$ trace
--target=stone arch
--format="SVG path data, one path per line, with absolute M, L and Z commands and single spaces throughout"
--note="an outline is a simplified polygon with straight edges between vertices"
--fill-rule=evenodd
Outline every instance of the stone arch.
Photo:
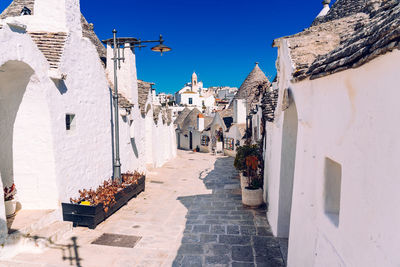
M 290 91 L 288 89 L 290 106 L 284 111 L 283 132 L 282 141 L 281 158 L 280 177 L 279 200 L 278 226 L 277 233 L 277 237 L 289 237 L 291 211 L 292 203 L 293 187 L 295 167 L 298 124 L 298 116 L 296 104 Z
M 58 207 L 58 191 L 56 185 L 55 165 L 50 113 L 45 95 L 33 68 L 25 62 L 14 60 L 9 60 L 0 66 L 0 173 L 3 185 L 8 186 L 15 182 L 17 190 L 17 199 L 21 204 L 23 209 L 44 209 Z

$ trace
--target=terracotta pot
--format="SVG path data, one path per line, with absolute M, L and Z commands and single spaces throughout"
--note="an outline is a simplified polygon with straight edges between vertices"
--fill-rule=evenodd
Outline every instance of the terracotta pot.
M 243 172 L 240 172 L 240 176 L 241 188 L 243 189 L 248 186 L 249 186 L 249 179 L 248 177 L 243 175 Z
M 14 216 L 16 211 L 16 201 L 14 200 L 9 200 L 4 202 L 5 204 L 6 217 L 9 218 Z
M 262 188 L 256 189 L 249 189 L 248 187 L 244 187 L 243 189 L 242 187 L 242 203 L 247 206 L 253 207 L 257 207 L 263 204 L 263 192 Z

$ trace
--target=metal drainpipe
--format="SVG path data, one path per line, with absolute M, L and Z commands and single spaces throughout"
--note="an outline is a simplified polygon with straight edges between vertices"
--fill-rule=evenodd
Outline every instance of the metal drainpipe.
M 114 54 L 114 60 L 113 58 L 114 64 L 114 97 L 113 95 L 115 112 L 114 111 L 115 119 L 114 125 L 115 127 L 115 157 L 113 169 L 113 179 L 119 181 L 117 182 L 121 183 L 121 165 L 120 161 L 119 140 L 119 117 L 118 96 L 117 73 L 117 69 L 118 61 L 119 59 L 117 55 L 117 51 L 119 48 L 117 44 L 116 35 L 117 32 L 114 28 L 113 33 L 113 40 L 114 46 L 113 50 Z

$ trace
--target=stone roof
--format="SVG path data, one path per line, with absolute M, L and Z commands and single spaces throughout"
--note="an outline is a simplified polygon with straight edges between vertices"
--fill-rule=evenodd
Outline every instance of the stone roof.
M 363 23 L 356 26 L 356 31 L 354 35 L 344 41 L 336 48 L 328 53 L 317 58 L 310 67 L 307 74 L 312 79 L 314 79 L 332 74 L 346 69 L 359 67 L 377 57 L 395 49 L 400 49 L 400 6 L 399 1 L 393 1 L 389 0 L 382 3 L 378 10 L 373 10 L 369 19 Z
M 89 39 L 94 44 L 96 48 L 100 58 L 104 66 L 106 62 L 106 49 L 97 36 L 94 31 L 93 24 L 89 23 L 81 13 L 81 18 L 82 32 L 83 36 Z M 34 15 L 34 6 L 35 0 L 14 0 L 0 15 L 0 19 L 4 19 L 8 17 L 13 17 L 20 16 L 21 11 L 25 6 L 33 12 L 30 14 Z M 50 59 L 45 55 L 49 62 L 51 66 L 58 65 Z M 54 48 L 57 50 L 58 45 Z M 42 50 L 40 46 L 38 45 L 40 50 Z M 58 33 L 51 33 L 54 34 L 60 34 Z M 34 39 L 35 43 L 37 41 Z
M 260 97 L 264 93 L 259 90 L 259 84 L 269 83 L 268 79 L 264 73 L 260 68 L 257 62 L 255 66 L 246 78 L 238 90 L 233 100 L 230 104 L 228 108 L 221 113 L 222 118 L 228 115 L 232 116 L 233 112 L 233 104 L 235 99 L 247 99 L 249 107 L 249 112 L 252 107 L 256 105 L 260 101 Z
M 172 121 L 172 110 L 166 107 L 157 106 L 153 106 L 153 119 L 156 124 L 158 123 L 160 112 L 161 114 L 162 123 L 170 125 Z
M 355 68 L 383 54 L 399 47 L 400 33 L 400 8 L 398 0 L 337 0 L 326 16 L 315 20 L 310 28 L 306 29 L 302 32 L 291 36 L 285 37 L 275 40 L 275 45 L 281 40 L 287 40 L 289 46 L 291 59 L 295 69 L 293 75 L 294 82 L 309 78 L 314 79 L 351 68 Z
M 85 17 L 84 17 L 82 13 L 81 15 L 82 35 L 90 40 L 94 45 L 95 46 L 103 65 L 104 66 L 105 66 L 107 57 L 107 52 L 105 47 L 99 39 L 94 30 L 94 27 L 92 23 L 88 23 Z
M 287 40 L 291 59 L 294 67 L 293 78 L 299 80 L 306 78 L 308 69 L 318 56 L 326 54 L 333 50 L 342 42 L 349 38 L 355 31 L 355 24 L 363 22 L 368 15 L 362 14 L 358 14 L 353 16 L 343 18 L 314 26 L 304 30 L 304 31 L 294 35 L 277 39 L 273 42 L 275 47 L 281 40 Z
M 197 108 L 193 108 L 183 121 L 182 124 L 181 131 L 184 133 L 188 132 L 189 128 L 192 127 L 192 128 L 197 130 L 198 129 L 197 124 L 197 118 L 200 113 L 201 113 Z
M 319 17 L 315 19 L 311 26 L 313 26 L 330 21 L 331 21 L 354 15 L 358 13 L 366 13 L 368 14 L 372 11 L 376 9 L 383 0 L 337 0 L 332 6 L 332 7 L 326 16 Z
M 191 110 L 189 108 L 185 107 L 179 114 L 175 120 L 174 123 L 175 124 L 179 127 L 181 128 L 182 126 L 182 124 L 186 117 L 187 117 Z
M 134 105 L 131 101 L 119 92 L 118 93 L 118 106 L 121 108 L 132 108 Z M 106 73 L 106 76 L 109 88 L 111 89 L 113 95 L 115 95 L 114 86 L 109 77 L 109 75 L 110 74 Z
M 278 88 L 274 90 L 265 91 L 262 101 L 261 105 L 263 117 L 264 117 L 266 121 L 270 122 L 274 122 L 275 116 L 275 110 L 277 106 L 279 92 Z
M 20 16 L 22 10 L 25 6 L 30 9 L 32 13 L 31 13 L 33 16 L 34 12 L 34 4 L 35 0 L 14 0 L 0 15 L 0 19 L 4 19 L 8 17 L 11 17 Z
M 142 115 L 146 115 L 146 106 L 145 106 L 148 100 L 149 92 L 150 92 L 152 87 L 152 83 L 143 81 L 142 80 L 138 80 L 138 101 L 139 107 L 141 111 Z

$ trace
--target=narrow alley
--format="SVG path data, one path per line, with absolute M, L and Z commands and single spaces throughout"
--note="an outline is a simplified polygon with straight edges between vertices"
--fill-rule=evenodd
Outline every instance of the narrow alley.
M 185 151 L 179 151 L 177 157 L 160 168 L 150 169 L 146 179 L 146 190 L 93 230 L 81 227 L 74 228 L 59 244 L 47 243 L 44 249 L 35 253 L 22 253 L 7 261 L 0 262 L 0 266 L 79 266 L 83 267 L 116 266 L 272 266 L 284 266 L 282 254 L 278 240 L 272 236 L 266 217 L 265 208 L 249 209 L 242 206 L 238 175 L 233 166 L 233 158 Z M 106 241 L 106 245 L 92 244 Z

